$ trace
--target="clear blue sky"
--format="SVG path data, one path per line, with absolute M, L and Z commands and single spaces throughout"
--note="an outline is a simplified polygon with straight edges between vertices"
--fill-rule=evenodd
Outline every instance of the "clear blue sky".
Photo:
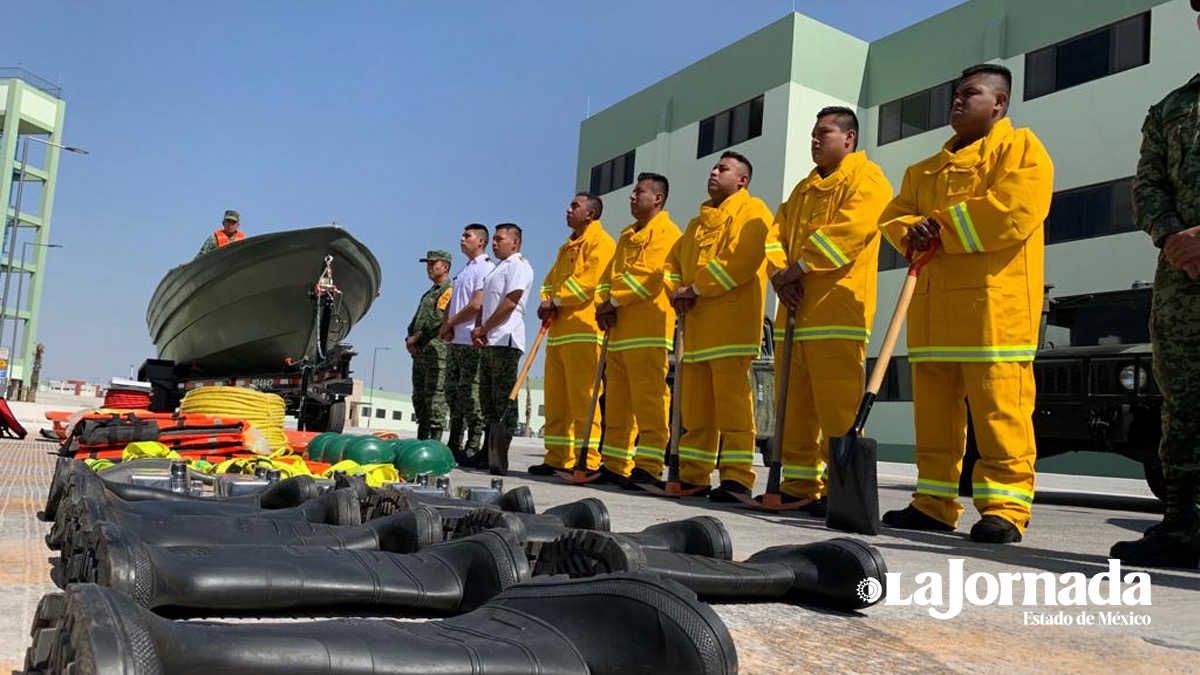
M 371 248 L 384 268 L 383 294 L 349 339 L 360 351 L 354 370 L 367 380 L 374 346 L 393 347 L 379 354 L 375 385 L 391 390 L 408 391 L 410 358 L 402 348 L 404 329 L 427 282 L 417 254 L 433 247 L 457 252 L 457 237 L 464 223 L 516 221 L 527 231 L 525 249 L 540 279 L 566 233 L 563 212 L 574 188 L 579 126 L 589 102 L 594 113 L 780 18 L 794 9 L 792 0 L 609 0 L 408 2 L 400 1 L 351 2 L 210 0 L 203 2 L 41 0 L 6 5 L 0 66 L 19 66 L 62 86 L 67 108 L 64 142 L 89 149 L 91 156 L 62 155 L 51 239 L 66 248 L 50 251 L 38 339 L 47 346 L 43 378 L 75 377 L 104 381 L 155 355 L 143 320 L 150 295 L 168 269 L 191 258 L 227 208 L 239 209 L 247 234 L 338 222 Z M 795 10 L 864 39 L 873 40 L 959 3 L 955 0 L 847 0 L 821 3 L 797 0 Z

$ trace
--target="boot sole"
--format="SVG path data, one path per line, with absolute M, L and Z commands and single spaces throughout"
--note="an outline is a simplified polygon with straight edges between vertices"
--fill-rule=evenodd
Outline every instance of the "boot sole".
M 532 514 L 536 513 L 536 509 L 531 491 L 528 486 L 521 486 L 510 490 L 499 496 L 492 504 L 504 511 Z
M 26 655 L 26 672 L 31 675 L 43 673 L 158 673 L 161 669 L 154 642 L 145 626 L 131 606 L 120 605 L 120 595 L 113 596 L 90 584 L 74 586 L 65 593 L 45 597 L 39 604 L 33 627 L 34 640 Z
M 589 497 L 577 501 L 549 508 L 543 513 L 559 518 L 567 528 L 580 529 L 608 532 L 611 527 L 611 520 L 607 506 L 599 499 Z
M 645 555 L 637 544 L 628 541 L 619 535 L 591 531 L 577 530 L 568 533 L 542 546 L 536 567 L 536 575 L 566 574 L 572 578 L 583 578 L 618 572 L 637 572 L 645 569 L 647 565 Z
M 707 551 L 699 554 L 722 560 L 732 560 L 732 554 L 733 550 L 730 536 L 728 530 L 720 520 L 712 516 L 696 516 L 686 521 L 692 523 L 703 533 L 700 540 L 706 543 L 703 548 Z M 691 553 L 694 551 L 690 550 L 684 552 Z
M 876 548 L 856 539 L 846 538 L 838 538 L 830 541 L 839 543 L 841 548 L 855 558 L 864 571 L 864 578 L 874 578 L 886 587 L 886 580 L 887 566 L 881 552 Z M 878 603 L 884 599 L 882 595 L 873 602 L 869 602 L 856 595 L 855 597 L 861 602 L 851 606 L 855 609 L 862 609 Z
M 452 538 L 457 539 L 474 535 L 491 530 L 500 530 L 510 532 L 523 544 L 528 540 L 525 524 L 516 516 L 511 513 L 485 508 L 477 510 L 458 520 Z

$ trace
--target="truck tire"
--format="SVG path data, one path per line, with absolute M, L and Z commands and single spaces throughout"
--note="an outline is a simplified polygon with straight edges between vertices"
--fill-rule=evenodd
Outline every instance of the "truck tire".
M 346 412 L 346 402 L 343 400 L 332 403 L 325 411 L 325 431 L 337 433 L 342 433 L 345 424 Z

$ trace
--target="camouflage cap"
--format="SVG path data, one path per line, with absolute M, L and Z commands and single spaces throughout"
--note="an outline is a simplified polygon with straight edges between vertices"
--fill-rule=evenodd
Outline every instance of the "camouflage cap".
M 226 210 L 223 217 L 223 221 L 230 220 L 236 222 L 240 222 L 240 217 L 239 213 L 235 210 Z
M 419 259 L 419 262 L 428 262 L 441 261 L 449 263 L 452 261 L 450 253 L 444 250 L 429 250 L 425 257 Z

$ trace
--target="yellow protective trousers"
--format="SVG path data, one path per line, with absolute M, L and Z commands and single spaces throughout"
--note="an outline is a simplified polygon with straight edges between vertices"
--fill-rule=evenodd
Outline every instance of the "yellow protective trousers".
M 751 356 L 734 356 L 683 364 L 683 386 L 681 405 L 682 425 L 686 430 L 679 443 L 680 477 L 683 482 L 699 485 L 710 485 L 712 472 L 720 455 L 720 480 L 733 480 L 748 488 L 753 488 L 756 476 L 753 466 L 756 432 L 750 377 Z
M 782 449 L 782 492 L 795 497 L 817 499 L 825 494 L 824 469 L 828 459 L 828 438 L 844 434 L 852 426 L 863 391 L 863 367 L 865 355 L 865 343 L 857 340 L 806 340 L 794 342 L 791 357 L 789 391 L 786 403 L 784 433 Z M 780 392 L 781 369 L 776 369 L 776 395 Z M 783 351 L 782 342 L 776 342 L 775 352 L 777 360 Z
M 653 347 L 614 351 L 610 347 L 605 374 L 605 409 L 602 453 L 604 465 L 610 470 L 628 478 L 635 465 L 657 476 L 661 475 L 669 434 L 669 397 L 666 381 L 668 365 L 666 349 Z M 633 445 L 637 438 L 636 453 Z
M 1034 494 L 1036 449 L 1032 420 L 1035 401 L 1035 384 L 1032 362 L 919 362 L 912 365 L 912 373 L 918 478 L 913 504 L 918 510 L 948 525 L 955 526 L 963 510 L 958 500 L 959 477 L 966 445 L 967 411 L 969 407 L 980 457 L 974 468 L 972 482 L 975 506 L 981 514 L 999 516 L 1024 531 L 1029 521 Z
M 560 469 L 570 470 L 574 468 L 578 449 L 590 438 L 587 465 L 589 470 L 599 469 L 600 415 L 598 408 L 589 430 L 585 429 L 592 396 L 592 388 L 599 360 L 600 345 L 590 342 L 577 342 L 547 346 L 545 361 L 545 463 Z

